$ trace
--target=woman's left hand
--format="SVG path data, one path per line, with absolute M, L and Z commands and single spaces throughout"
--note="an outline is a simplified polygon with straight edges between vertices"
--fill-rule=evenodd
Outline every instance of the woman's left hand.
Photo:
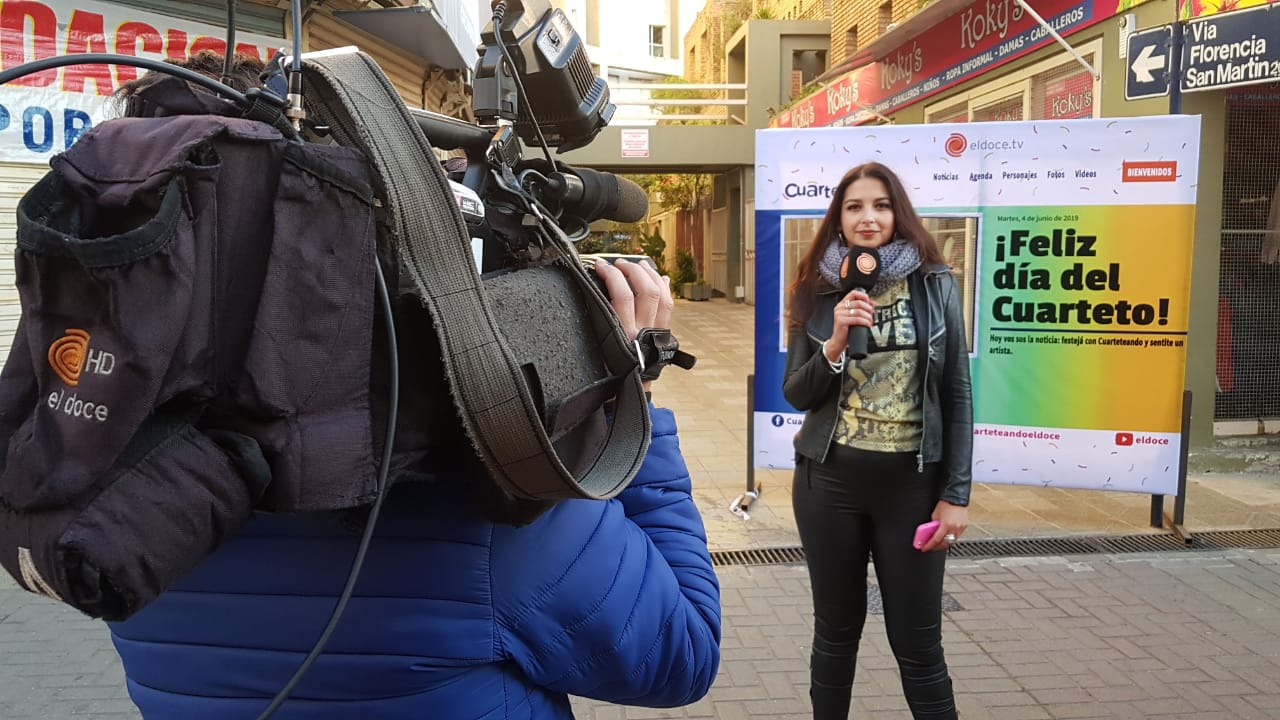
M 930 540 L 922 547 L 921 551 L 945 550 L 958 541 L 968 527 L 968 507 L 954 505 L 946 501 L 940 500 L 936 505 L 931 519 L 939 522 L 939 526 Z

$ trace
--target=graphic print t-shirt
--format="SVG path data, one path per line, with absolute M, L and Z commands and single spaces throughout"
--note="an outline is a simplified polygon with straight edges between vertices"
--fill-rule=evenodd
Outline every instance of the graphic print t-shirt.
M 907 279 L 903 279 L 889 287 L 883 294 L 872 298 L 876 306 L 875 320 L 868 334 L 868 356 L 862 360 L 848 362 L 845 372 L 848 376 L 842 383 L 840 414 L 834 436 L 835 441 L 859 449 L 883 452 L 903 452 L 917 450 L 921 439 L 923 414 L 918 374 L 920 363 L 918 340 Z

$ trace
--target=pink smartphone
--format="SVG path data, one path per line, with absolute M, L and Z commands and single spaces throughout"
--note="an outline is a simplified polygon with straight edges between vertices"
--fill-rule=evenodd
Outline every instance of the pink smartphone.
M 931 521 L 919 525 L 916 529 L 913 541 L 913 547 L 918 550 L 922 548 L 932 537 L 939 526 L 939 521 Z

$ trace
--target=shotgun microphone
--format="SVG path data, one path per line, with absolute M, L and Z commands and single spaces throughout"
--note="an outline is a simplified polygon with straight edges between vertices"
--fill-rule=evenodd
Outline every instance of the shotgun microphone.
M 564 209 L 590 223 L 601 218 L 623 223 L 639 222 L 648 215 L 648 197 L 644 190 L 634 182 L 612 173 L 570 166 L 560 163 L 560 172 L 554 172 L 548 177 L 549 185 L 562 201 Z
M 874 248 L 852 246 L 842 260 L 839 271 L 841 293 L 846 294 L 854 289 L 869 291 L 874 285 L 880 273 L 881 267 L 879 252 Z M 867 349 L 869 332 L 866 326 L 857 325 L 850 328 L 846 351 L 846 358 L 858 360 L 865 358 L 868 353 Z

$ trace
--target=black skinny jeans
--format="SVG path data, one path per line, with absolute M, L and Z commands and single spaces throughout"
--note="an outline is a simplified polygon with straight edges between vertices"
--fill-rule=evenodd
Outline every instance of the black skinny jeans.
M 857 652 L 866 616 L 867 566 L 869 557 L 874 561 L 889 641 L 898 663 L 905 697 L 915 719 L 943 720 L 957 718 L 953 692 L 941 645 L 941 601 L 945 559 L 945 551 L 922 553 L 911 546 L 916 526 L 929 520 L 941 491 L 937 465 L 930 464 L 919 474 L 914 453 L 876 453 L 834 444 L 824 464 L 800 457 L 794 477 L 793 506 L 811 581 L 815 620 L 810 693 L 815 720 L 847 720 Z

